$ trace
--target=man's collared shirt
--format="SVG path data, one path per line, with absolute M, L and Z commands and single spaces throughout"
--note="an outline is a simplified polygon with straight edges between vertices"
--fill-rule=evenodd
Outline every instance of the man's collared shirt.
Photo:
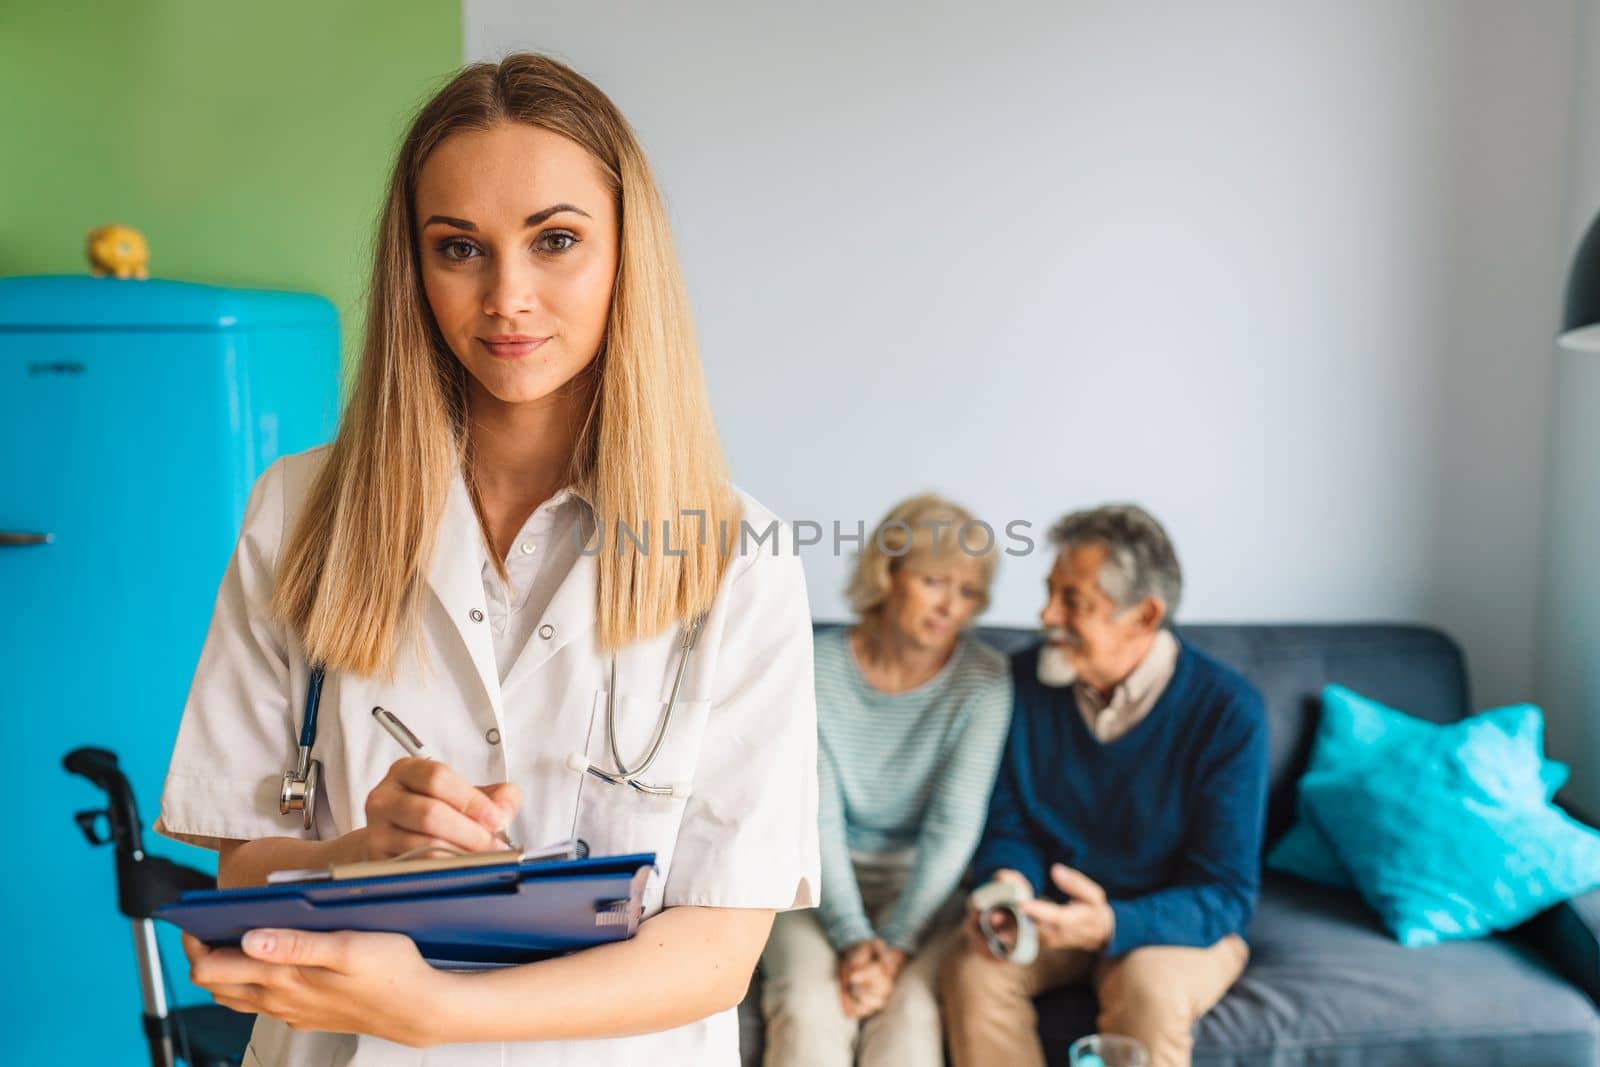
M 1179 644 L 1170 631 L 1163 628 L 1156 636 L 1145 656 L 1124 681 L 1115 688 L 1107 701 L 1092 687 L 1080 681 L 1072 686 L 1077 705 L 1091 734 L 1103 745 L 1122 737 L 1148 715 L 1173 677 L 1179 656 Z

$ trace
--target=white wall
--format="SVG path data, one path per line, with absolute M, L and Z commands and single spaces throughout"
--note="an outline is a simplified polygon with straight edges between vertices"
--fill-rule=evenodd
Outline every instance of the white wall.
M 691 288 L 718 420 L 739 482 L 788 519 L 873 523 L 896 498 L 927 487 L 947 492 L 995 524 L 1028 518 L 1039 532 L 1062 510 L 1115 498 L 1140 500 L 1170 525 L 1188 573 L 1187 620 L 1405 620 L 1439 623 L 1465 642 L 1482 703 L 1526 697 L 1531 683 L 1553 326 L 1563 274 L 1562 178 L 1574 5 L 1407 0 L 1034 5 L 1021 3 L 748 5 L 716 2 L 562 4 L 466 0 L 465 39 L 470 60 L 527 47 L 560 55 L 605 88 L 636 126 L 667 196 Z M 1031 622 L 1047 560 L 1044 553 L 1004 562 L 991 621 Z M 849 562 L 821 546 L 806 556 L 816 614 L 839 616 Z
M 1551 752 L 1575 764 L 1571 797 L 1588 812 L 1600 812 L 1600 770 L 1594 757 L 1600 748 L 1600 608 L 1600 417 L 1600 355 L 1564 352 L 1552 348 L 1555 361 L 1542 605 L 1536 695 L 1546 709 Z M 1575 92 L 1571 114 L 1563 238 L 1566 265 L 1600 206 L 1600 2 L 1582 0 L 1575 42 Z

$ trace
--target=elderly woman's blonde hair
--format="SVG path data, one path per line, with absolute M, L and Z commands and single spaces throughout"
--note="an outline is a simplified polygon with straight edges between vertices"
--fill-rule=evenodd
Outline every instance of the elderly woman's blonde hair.
M 889 599 L 894 571 L 905 566 L 919 567 L 933 560 L 948 562 L 965 559 L 976 565 L 982 587 L 977 614 L 988 608 L 992 579 L 999 559 L 993 530 L 980 522 L 966 509 L 934 493 L 916 495 L 896 505 L 877 525 L 860 552 L 846 592 L 852 611 L 863 617 L 880 608 Z

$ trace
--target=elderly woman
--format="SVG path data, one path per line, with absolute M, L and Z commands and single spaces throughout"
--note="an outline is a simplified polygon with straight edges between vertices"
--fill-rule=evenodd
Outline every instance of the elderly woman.
M 909 499 L 887 514 L 865 546 L 847 592 L 859 623 L 816 637 L 822 892 L 819 910 L 780 913 L 763 956 L 767 1065 L 938 1065 L 943 1062 L 935 980 L 962 911 L 956 891 L 978 839 L 1010 714 L 1011 682 L 1007 659 L 965 630 L 986 605 L 996 559 L 992 539 L 964 509 L 932 495 Z

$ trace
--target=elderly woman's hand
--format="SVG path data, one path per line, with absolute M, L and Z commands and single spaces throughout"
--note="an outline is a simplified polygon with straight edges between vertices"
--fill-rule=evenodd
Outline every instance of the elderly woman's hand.
M 864 940 L 853 945 L 840 954 L 838 970 L 839 991 L 841 1006 L 846 1017 L 857 1020 L 869 1017 L 884 1007 L 892 991 L 893 981 L 879 961 L 873 940 Z
M 874 957 L 889 979 L 891 984 L 897 980 L 909 959 L 909 955 L 903 950 L 890 945 L 878 937 L 871 942 L 874 948 Z
M 889 945 L 879 937 L 856 944 L 841 955 L 839 971 L 841 1003 L 847 1017 L 858 1020 L 869 1017 L 884 1008 L 892 995 L 897 981 L 909 957 L 904 951 Z

